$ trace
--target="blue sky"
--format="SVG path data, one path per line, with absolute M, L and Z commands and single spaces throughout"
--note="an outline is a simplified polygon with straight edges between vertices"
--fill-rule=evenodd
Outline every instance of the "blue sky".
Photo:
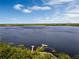
M 79 0 L 0 0 L 0 24 L 7 23 L 79 23 Z

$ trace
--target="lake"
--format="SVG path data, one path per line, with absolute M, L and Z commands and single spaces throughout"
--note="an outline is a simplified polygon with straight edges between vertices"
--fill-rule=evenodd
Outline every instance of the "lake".
M 16 26 L 10 27 L 12 26 L 9 26 L 5 27 L 0 27 L 0 40 L 3 41 L 16 44 L 25 44 L 27 46 L 36 45 L 37 46 L 42 44 L 46 44 L 51 48 L 55 48 L 60 51 L 65 51 L 71 54 L 79 54 L 79 27 L 65 26 Z

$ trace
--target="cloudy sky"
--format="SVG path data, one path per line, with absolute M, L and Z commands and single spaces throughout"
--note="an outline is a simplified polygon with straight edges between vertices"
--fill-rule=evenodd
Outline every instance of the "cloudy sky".
M 0 21 L 1 25 L 3 23 L 79 23 L 79 0 L 0 0 Z

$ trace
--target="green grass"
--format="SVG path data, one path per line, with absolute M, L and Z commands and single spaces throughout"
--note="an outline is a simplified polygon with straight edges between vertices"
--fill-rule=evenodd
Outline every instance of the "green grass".
M 48 47 L 42 47 L 44 48 L 38 47 L 32 51 L 31 49 L 27 48 L 23 45 L 14 46 L 13 44 L 8 44 L 0 42 L 0 59 L 79 59 L 79 55 L 78 55 L 75 57 L 74 58 L 69 55 L 70 54 L 64 53 L 58 53 L 52 50 L 52 53 L 46 52 L 43 50 Z
M 0 24 L 0 26 L 79 26 L 79 24 Z

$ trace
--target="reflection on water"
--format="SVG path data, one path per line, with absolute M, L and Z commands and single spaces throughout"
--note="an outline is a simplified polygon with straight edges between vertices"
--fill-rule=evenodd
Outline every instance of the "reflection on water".
M 71 27 L 65 26 L 67 27 L 61 26 L 32 26 L 28 27 L 30 26 L 24 27 L 20 27 L 14 26 L 16 27 L 0 27 L 0 40 L 8 42 L 12 42 L 16 44 L 26 44 L 24 45 L 29 46 L 33 44 L 35 45 L 39 45 L 43 43 L 46 44 L 48 44 L 51 49 L 53 47 L 58 49 L 59 50 L 63 50 L 73 54 L 75 54 L 79 53 L 79 27 Z

